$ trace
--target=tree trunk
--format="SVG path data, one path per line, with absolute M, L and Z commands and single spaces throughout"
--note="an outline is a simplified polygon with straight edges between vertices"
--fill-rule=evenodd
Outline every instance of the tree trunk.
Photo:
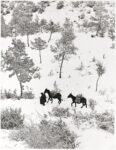
M 27 32 L 27 44 L 29 48 L 29 34 Z
M 96 32 L 96 36 L 100 35 L 99 34 L 100 29 L 101 31 L 101 17 L 98 22 L 97 31 Z
M 21 82 L 19 80 L 20 86 L 20 98 L 22 98 L 23 94 L 23 86 Z
M 98 76 L 98 78 L 96 82 L 96 92 L 98 89 L 98 82 L 100 78 L 100 76 Z
M 39 50 L 39 51 L 40 63 L 42 63 L 41 52 L 41 50 Z
M 63 77 L 62 76 L 62 69 L 64 60 L 64 56 L 66 55 L 63 54 L 60 67 L 59 78 Z
M 52 35 L 53 32 L 51 30 L 50 35 L 48 42 L 50 42 Z
M 19 82 L 20 88 L 20 94 L 19 99 L 22 97 L 23 93 L 23 87 L 22 83 L 19 79 L 18 75 L 17 74 L 15 70 L 15 72 L 16 76 Z
M 14 38 L 16 41 L 16 28 L 13 30 L 15 30 L 14 33 Z

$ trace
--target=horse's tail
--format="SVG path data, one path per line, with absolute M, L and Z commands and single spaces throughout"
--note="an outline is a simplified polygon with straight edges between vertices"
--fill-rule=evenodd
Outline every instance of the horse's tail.
M 85 103 L 87 108 L 87 99 L 85 97 Z
M 87 108 L 87 100 L 84 96 L 83 98 L 85 99 L 83 99 L 86 106 Z

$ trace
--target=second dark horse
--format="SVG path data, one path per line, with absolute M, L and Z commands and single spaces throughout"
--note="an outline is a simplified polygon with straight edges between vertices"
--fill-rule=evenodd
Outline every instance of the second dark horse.
M 72 100 L 71 106 L 72 106 L 74 102 L 75 104 L 75 108 L 76 106 L 76 104 L 81 104 L 82 102 L 82 107 L 81 108 L 84 106 L 88 107 L 87 106 L 87 102 L 86 98 L 85 98 L 81 95 L 79 95 L 75 96 L 70 93 L 67 98 L 71 98 Z
M 60 104 L 62 100 L 61 96 L 62 98 L 61 94 L 53 91 L 48 90 L 50 89 L 45 89 L 44 94 L 47 93 L 49 97 L 48 99 L 48 103 L 50 99 L 52 103 L 53 101 L 53 99 L 58 99 L 58 103 Z

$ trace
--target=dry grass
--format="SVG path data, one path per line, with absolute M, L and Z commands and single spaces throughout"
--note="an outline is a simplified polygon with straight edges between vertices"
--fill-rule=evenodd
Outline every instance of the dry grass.
M 10 137 L 15 140 L 21 141 L 25 141 L 29 146 L 31 148 L 49 149 L 54 148 L 52 149 L 61 148 L 71 148 L 69 149 L 75 148 L 75 141 L 76 137 L 74 133 L 71 133 L 69 129 L 67 127 L 65 123 L 61 120 L 55 121 L 56 122 L 50 121 L 42 120 L 40 124 L 38 125 L 34 125 L 34 124 L 30 126 L 22 128 L 22 129 L 17 132 L 12 132 L 12 135 Z

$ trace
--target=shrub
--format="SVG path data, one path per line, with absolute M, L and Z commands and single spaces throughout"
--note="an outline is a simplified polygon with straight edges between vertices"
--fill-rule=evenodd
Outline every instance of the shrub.
M 22 140 L 26 141 L 28 145 L 32 148 L 50 149 L 53 148 L 55 149 L 60 148 L 75 148 L 75 141 L 76 137 L 75 134 L 70 132 L 66 125 L 62 120 L 54 122 L 50 121 L 42 120 L 40 124 L 38 125 L 32 125 L 24 128 L 18 131 L 18 132 L 11 136 L 12 138 L 13 139 L 18 140 Z
M 81 19 L 84 19 L 85 18 L 85 14 L 83 13 L 79 16 L 77 16 Z
M 49 4 L 47 4 L 47 1 L 45 2 L 43 1 L 38 2 L 37 6 L 36 6 L 36 9 L 38 9 L 38 13 L 42 14 L 44 12 L 47 6 L 49 6 Z M 48 3 L 50 3 L 48 2 Z
M 49 76 L 53 76 L 54 75 L 53 70 L 50 70 L 49 74 L 47 75 Z
M 79 7 L 80 3 L 80 1 L 75 1 L 77 2 L 72 2 L 73 7 L 75 8 Z
M 27 91 L 24 91 L 22 97 L 22 98 L 27 99 L 34 99 L 34 95 L 31 88 L 29 89 L 27 86 Z
M 9 4 L 9 9 L 12 10 L 14 9 L 15 5 L 14 1 L 11 1 Z
M 105 95 L 106 94 L 106 90 L 105 89 L 103 90 L 99 90 L 99 94 L 101 95 Z
M 59 1 L 57 4 L 57 9 L 62 9 L 64 6 L 64 2 L 63 1 Z
M 74 113 L 72 117 L 76 126 L 79 128 L 81 125 L 84 125 L 82 124 L 86 122 L 92 124 L 93 118 L 94 120 L 94 114 L 92 113 L 88 113 L 82 114 L 82 112 L 80 112 L 80 111 L 76 113 L 75 109 L 74 112 Z
M 71 116 L 70 111 L 69 113 L 69 108 L 64 109 L 66 108 L 60 108 L 54 107 L 52 110 L 52 114 L 57 117 L 62 117 L 66 118 Z
M 107 111 L 106 112 L 97 114 L 95 115 L 96 121 L 98 127 L 109 132 L 114 133 L 114 115 L 111 113 Z
M 115 49 L 115 43 L 112 43 L 111 47 L 109 48 L 114 49 Z
M 95 109 L 95 105 L 97 104 L 95 100 L 91 99 L 89 101 L 89 106 L 93 112 Z
M 81 61 L 81 63 L 77 68 L 76 66 L 76 70 L 83 71 L 84 67 L 83 63 Z
M 95 4 L 95 1 L 88 1 L 87 4 L 87 6 L 93 8 Z
M 4 93 L 1 89 L 1 99 L 10 99 L 10 98 L 14 99 L 18 99 L 18 97 L 16 89 L 13 91 L 12 92 L 9 88 L 8 92 L 7 90 L 4 90 Z
M 41 74 L 38 72 L 36 72 L 33 77 L 35 78 L 33 79 L 41 79 Z
M 55 80 L 53 86 L 54 90 L 52 91 L 59 92 L 60 94 L 61 91 L 58 86 Z
M 1 128 L 4 129 L 10 129 L 19 128 L 23 126 L 24 117 L 25 116 L 21 115 L 21 109 L 14 109 L 10 108 L 10 109 L 3 110 L 1 113 Z
M 94 57 L 93 57 L 91 62 L 96 62 L 96 58 Z

